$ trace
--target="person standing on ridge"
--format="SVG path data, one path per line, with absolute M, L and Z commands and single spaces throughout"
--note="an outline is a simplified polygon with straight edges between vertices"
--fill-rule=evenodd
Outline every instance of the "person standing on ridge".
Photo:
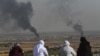
M 74 50 L 70 45 L 69 41 L 65 40 L 64 43 L 63 47 L 62 45 L 59 51 L 59 56 L 76 56 L 76 52 Z
M 24 52 L 21 48 L 19 43 L 15 43 L 11 50 L 10 49 L 9 56 L 23 56 L 24 54 Z
M 92 53 L 90 44 L 86 39 L 85 37 L 81 37 L 80 42 L 79 48 L 78 48 L 77 52 L 77 56 L 93 56 Z

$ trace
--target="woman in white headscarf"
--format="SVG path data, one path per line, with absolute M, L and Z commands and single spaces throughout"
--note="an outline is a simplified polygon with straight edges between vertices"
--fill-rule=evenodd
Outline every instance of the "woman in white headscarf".
M 64 45 L 60 48 L 59 52 L 59 56 L 76 56 L 76 52 L 74 50 L 70 45 L 69 41 L 65 40 L 64 43 Z
M 33 48 L 33 56 L 49 56 L 48 53 L 47 49 L 44 47 L 45 43 L 43 40 L 40 40 L 37 45 Z

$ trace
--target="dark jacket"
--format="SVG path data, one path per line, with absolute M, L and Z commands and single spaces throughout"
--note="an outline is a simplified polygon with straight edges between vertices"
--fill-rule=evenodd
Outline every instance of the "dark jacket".
M 81 37 L 80 42 L 81 40 L 81 42 L 77 51 L 77 56 L 92 56 L 91 48 L 90 44 L 86 39 L 85 37 Z
M 13 46 L 9 53 L 9 56 L 23 56 L 23 51 L 19 46 L 15 46 L 14 48 Z

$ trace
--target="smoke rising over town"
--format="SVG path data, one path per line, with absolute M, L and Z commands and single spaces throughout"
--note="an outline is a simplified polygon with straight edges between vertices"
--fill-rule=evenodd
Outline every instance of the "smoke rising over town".
M 100 30 L 99 27 L 100 29 L 99 21 L 100 21 L 99 17 L 100 18 L 99 14 L 100 16 L 100 12 L 99 9 L 100 11 L 99 4 L 100 6 L 99 2 L 100 2 L 99 0 L 93 1 L 95 0 L 40 0 L 42 1 L 38 0 L 34 0 L 33 3 L 33 4 L 35 11 L 34 20 L 35 20 L 33 23 L 37 23 L 35 21 L 37 21 L 39 22 L 36 24 L 34 24 L 37 28 L 39 31 L 76 31 L 72 29 L 75 27 L 71 27 L 76 24 L 76 26 L 79 21 L 81 22 L 81 27 L 82 25 L 83 30 L 88 31 L 93 31 L 91 30 L 95 31 Z M 69 18 L 66 19 L 66 17 L 68 17 L 69 15 Z M 95 22 L 97 23 L 92 23 Z
M 24 3 L 19 3 L 15 0 L 0 0 L 0 17 L 1 25 L 0 26 L 3 27 L 3 26 L 7 26 L 6 23 L 7 25 L 10 21 L 11 23 L 11 20 L 14 20 L 16 25 L 14 25 L 15 27 L 13 28 L 12 26 L 13 30 L 15 28 L 17 27 L 16 26 L 23 29 L 26 29 L 24 30 L 29 29 L 27 28 L 31 26 L 29 20 L 33 13 L 32 14 L 33 10 L 32 6 L 30 2 Z M 9 27 L 10 26 L 8 26 L 8 27 Z M 15 30 L 16 30 L 17 29 L 15 29 Z
M 31 26 L 30 22 L 30 18 L 31 18 L 33 14 L 33 10 L 32 5 L 30 2 L 24 3 L 25 2 L 18 3 L 17 0 L 0 0 L 0 19 L 1 23 L 0 26 L 5 30 L 9 31 L 9 28 L 8 28 L 9 26 L 9 25 L 8 23 L 9 23 L 13 20 L 16 22 L 13 22 L 13 26 L 11 27 L 10 28 L 11 30 L 10 31 L 12 31 L 20 28 L 26 30 L 28 29 L 29 30 L 32 32 L 34 32 L 36 36 L 39 36 L 36 29 L 35 28 Z M 7 28 L 3 26 L 8 26 Z
M 50 27 L 49 29 L 51 28 L 52 29 L 52 27 L 50 27 L 51 25 L 55 25 L 54 28 L 56 25 L 55 24 L 57 24 L 58 23 L 59 26 L 61 26 L 60 28 L 63 28 L 62 25 L 60 25 L 58 22 L 63 22 L 63 24 L 65 24 L 66 27 L 70 27 L 70 28 L 73 28 L 76 31 L 80 32 L 80 30 L 78 30 L 76 28 L 81 28 L 82 29 L 82 25 L 78 25 L 78 22 L 77 19 L 75 18 L 75 16 L 78 16 L 81 12 L 80 11 L 74 11 L 74 9 L 71 7 L 75 4 L 73 4 L 75 1 L 72 0 L 45 0 L 47 2 L 43 3 L 42 5 L 45 5 L 42 7 L 40 6 L 42 8 L 41 10 L 44 9 L 45 11 L 42 11 L 42 13 L 44 13 L 45 15 L 43 15 L 43 18 L 46 19 L 46 20 L 44 20 L 46 22 L 46 25 L 45 26 L 47 26 L 47 28 Z M 74 22 L 74 19 L 76 19 L 77 22 L 77 24 Z M 41 3 L 39 3 L 41 5 Z M 52 20 L 51 22 L 50 20 Z M 49 19 L 47 20 L 47 19 Z M 49 22 L 47 23 L 47 22 Z M 74 26 L 76 26 L 74 27 Z M 34 3 L 33 3 L 34 4 Z M 34 5 L 33 5 L 34 6 Z M 46 14 L 45 14 L 46 13 Z M 53 22 L 53 23 L 52 23 Z M 44 23 L 45 24 L 45 23 Z M 59 28 L 59 27 L 58 27 Z M 57 28 L 56 29 L 57 29 Z M 67 28 L 66 29 L 67 29 Z
M 31 25 L 35 27 L 39 32 L 58 31 L 73 31 L 78 30 L 76 31 L 82 30 L 82 31 L 85 30 L 100 30 L 99 27 L 100 29 L 99 25 L 100 18 L 99 14 L 100 15 L 99 9 L 100 11 L 99 4 L 100 6 L 99 2 L 100 2 L 99 0 L 93 1 L 95 0 L 84 0 L 84 1 L 82 0 L 6 0 L 8 1 L 4 0 L 0 0 L 0 28 L 5 29 L 7 29 L 4 31 L 15 31 L 19 29 L 23 29 L 26 30 L 32 27 L 31 26 Z M 79 21 L 79 19 L 82 24 L 80 25 L 79 23 L 79 28 L 80 28 L 82 29 L 76 29 L 78 24 L 77 24 Z M 92 22 L 96 22 L 97 23 L 92 23 Z M 29 1 L 30 1 L 32 2 L 30 3 Z M 32 18 L 32 19 L 29 18 L 33 17 Z M 83 29 L 81 28 L 83 27 Z

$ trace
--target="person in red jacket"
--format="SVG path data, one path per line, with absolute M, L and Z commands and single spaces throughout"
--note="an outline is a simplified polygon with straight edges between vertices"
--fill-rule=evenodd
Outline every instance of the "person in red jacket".
M 15 43 L 11 50 L 10 49 L 9 56 L 23 56 L 23 54 L 24 54 L 22 49 L 21 48 L 19 43 Z

